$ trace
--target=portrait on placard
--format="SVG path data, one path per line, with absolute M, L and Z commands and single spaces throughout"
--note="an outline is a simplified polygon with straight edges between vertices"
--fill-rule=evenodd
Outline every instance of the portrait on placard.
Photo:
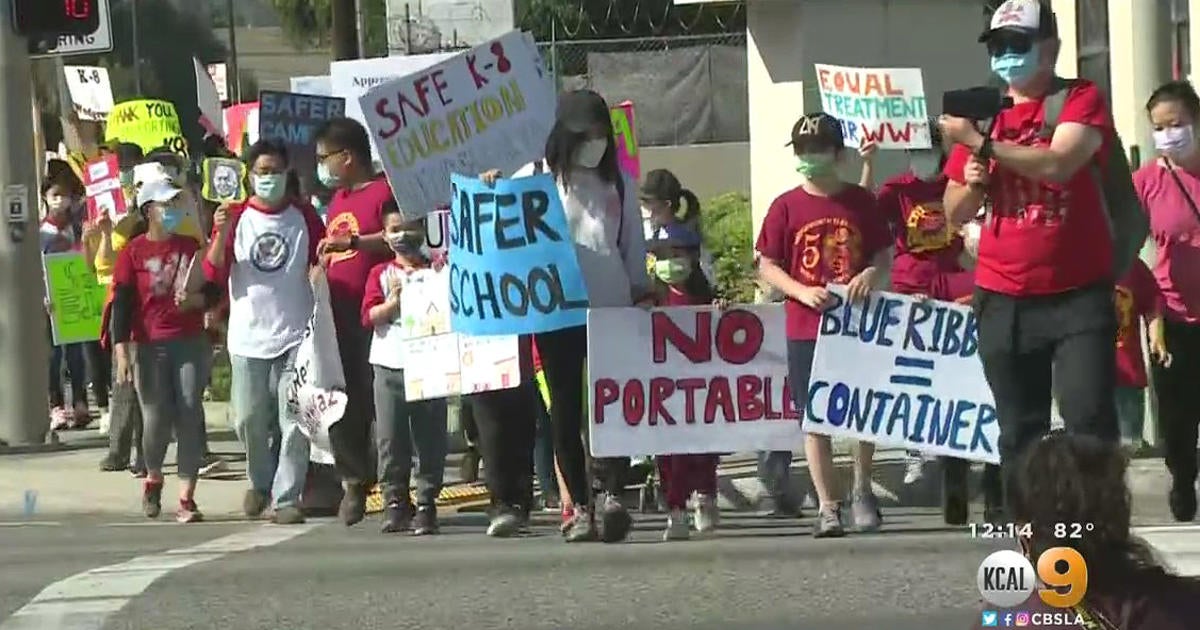
M 246 181 L 246 167 L 240 160 L 221 158 L 207 158 L 202 164 L 202 197 L 207 200 L 220 203 L 231 201 L 242 201 L 247 198 Z

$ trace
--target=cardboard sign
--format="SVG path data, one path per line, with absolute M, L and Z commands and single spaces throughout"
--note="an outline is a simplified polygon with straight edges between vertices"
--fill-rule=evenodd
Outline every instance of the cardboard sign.
M 120 178 L 118 159 L 115 154 L 109 154 L 104 157 L 87 163 L 83 170 L 87 209 L 87 221 L 94 223 L 100 216 L 108 216 L 114 224 L 127 214 L 128 209 Z
M 244 103 L 227 107 L 223 111 L 226 144 L 231 152 L 239 156 L 251 145 L 258 141 L 259 127 L 259 103 Z
M 788 373 L 783 305 L 740 306 L 723 311 L 712 307 L 676 307 L 650 310 L 635 308 L 605 308 L 588 312 L 588 362 L 591 451 L 594 457 L 668 454 L 792 450 L 801 442 L 800 414 L 793 405 Z
M 54 346 L 99 340 L 100 336 L 103 309 L 106 302 L 109 288 L 98 283 L 94 272 L 88 266 L 81 251 L 47 254 L 42 257 L 47 295 L 51 306 L 50 320 Z
M 636 136 L 635 117 L 634 107 L 632 101 L 626 101 L 610 109 L 613 127 L 614 137 L 616 141 L 618 161 L 621 171 L 636 181 L 640 179 L 641 171 L 638 140 Z
M 551 331 L 586 324 L 588 299 L 574 244 L 554 179 L 548 174 L 516 179 L 502 179 L 489 187 L 477 179 L 454 174 L 450 226 L 450 305 L 453 331 L 471 335 L 517 335 Z
M 345 100 L 341 98 L 322 97 L 289 92 L 263 91 L 259 97 L 259 137 L 266 140 L 275 140 L 286 146 L 291 167 L 300 177 L 307 190 L 312 190 L 316 180 L 315 135 L 319 128 L 330 118 L 344 117 L 345 111 Z
M 861 68 L 816 64 L 817 79 L 824 112 L 839 119 L 843 126 L 845 146 L 857 148 L 864 139 L 876 143 L 881 149 L 927 149 L 931 147 L 928 113 L 920 68 Z
M 182 133 L 179 117 L 173 104 L 163 100 L 136 100 L 116 104 L 108 117 L 105 138 L 106 142 L 126 142 L 138 145 L 147 153 L 165 146 L 184 157 L 188 157 L 188 144 Z
M 998 441 L 1000 433 L 995 405 L 978 356 L 978 334 L 976 318 L 970 307 L 939 301 L 920 302 L 908 296 L 884 292 L 874 293 L 860 305 L 847 302 L 844 286 L 830 285 L 829 290 L 837 304 L 823 313 L 808 392 L 808 402 L 803 425 L 805 431 L 855 439 L 977 461 L 999 464 Z
M 543 156 L 546 138 L 553 123 L 557 97 L 546 82 L 524 35 L 515 31 L 420 71 L 379 85 L 358 100 L 399 207 L 411 218 L 426 215 L 449 198 L 451 173 L 480 173 L 495 167 L 508 174 Z
M 244 201 L 248 196 L 246 185 L 246 165 L 239 160 L 224 158 L 206 158 L 202 164 L 202 188 L 201 195 L 204 199 L 219 203 L 234 201 Z
M 444 263 L 448 258 L 449 245 L 448 241 L 450 220 L 450 206 L 444 205 L 425 217 L 426 231 L 426 245 L 429 250 L 431 260 L 438 264 Z
M 64 72 L 69 94 L 79 120 L 96 121 L 105 121 L 114 106 L 114 99 L 107 69 L 103 67 L 83 66 L 64 66 Z

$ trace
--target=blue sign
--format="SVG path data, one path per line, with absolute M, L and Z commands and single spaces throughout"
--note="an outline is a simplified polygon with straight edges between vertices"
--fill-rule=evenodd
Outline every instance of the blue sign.
M 451 327 L 455 332 L 471 335 L 504 335 L 546 332 L 586 324 L 588 297 L 557 186 L 550 174 L 514 179 L 500 179 L 491 187 L 475 178 L 455 174 L 451 176 L 453 196 L 450 217 L 450 293 Z
M 292 168 L 306 185 L 306 190 L 311 190 L 311 185 L 315 180 L 315 134 L 328 119 L 343 117 L 345 113 L 345 102 L 344 98 L 318 96 L 278 91 L 261 91 L 259 98 L 259 138 L 265 140 L 273 140 L 286 145 Z

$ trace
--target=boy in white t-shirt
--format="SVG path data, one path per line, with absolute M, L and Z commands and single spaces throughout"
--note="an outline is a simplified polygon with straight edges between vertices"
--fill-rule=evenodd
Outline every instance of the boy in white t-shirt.
M 375 331 L 369 355 L 373 368 L 379 479 L 385 505 L 382 532 L 393 533 L 411 530 L 414 535 L 438 534 L 436 502 L 443 485 L 447 440 L 447 407 L 445 398 L 416 401 L 407 401 L 404 382 L 404 360 L 400 322 L 401 315 L 400 296 L 405 287 L 421 282 L 439 281 L 430 268 L 430 259 L 427 249 L 424 217 L 407 223 L 399 208 L 392 202 L 383 207 L 384 234 L 395 256 L 392 260 L 377 265 L 369 272 L 362 308 L 362 323 Z M 416 504 L 415 510 L 409 495 L 414 450 L 418 460 L 416 479 Z

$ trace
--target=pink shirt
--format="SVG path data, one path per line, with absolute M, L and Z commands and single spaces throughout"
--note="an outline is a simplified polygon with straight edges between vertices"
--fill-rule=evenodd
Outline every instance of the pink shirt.
M 1153 271 L 1165 304 L 1164 317 L 1174 320 L 1191 323 L 1200 322 L 1200 223 L 1188 200 L 1189 195 L 1193 203 L 1200 204 L 1200 178 L 1182 169 L 1175 169 L 1184 191 L 1161 160 L 1155 160 L 1134 173 L 1133 180 L 1140 199 L 1149 216 L 1152 236 L 1156 244 L 1157 258 Z

